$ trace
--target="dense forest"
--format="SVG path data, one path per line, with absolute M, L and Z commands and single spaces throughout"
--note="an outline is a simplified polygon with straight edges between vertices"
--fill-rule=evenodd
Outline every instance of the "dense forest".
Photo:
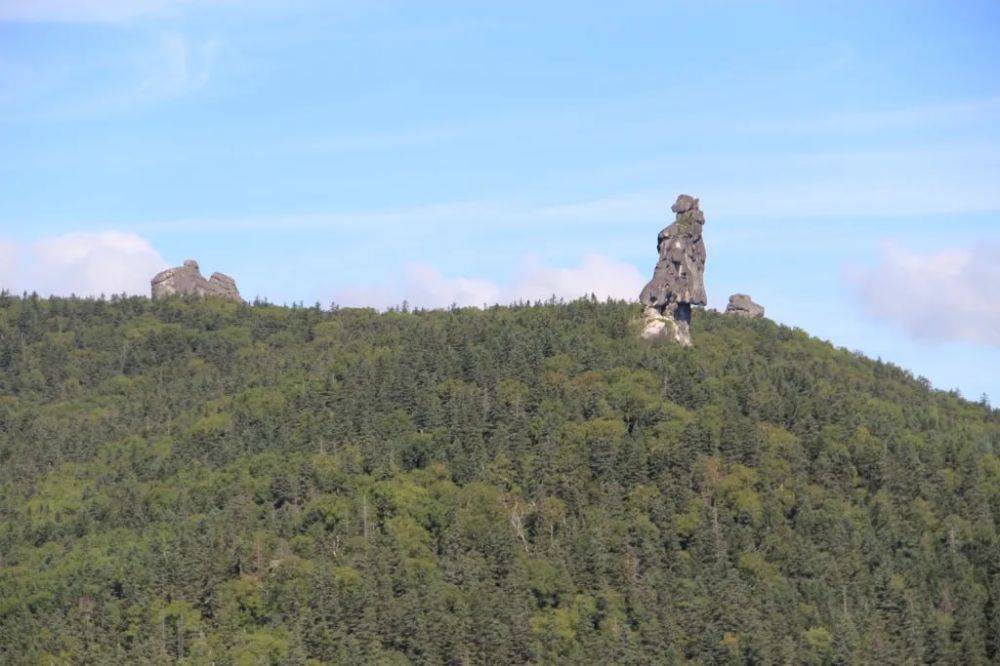
M 927 380 L 772 323 L 698 311 L 692 324 L 694 349 L 638 339 L 638 304 L 594 301 L 428 311 L 288 307 L 178 298 L 48 299 L 0 295 L 0 662 L 15 664 L 566 664 L 723 664 L 997 663 L 1000 659 L 1000 411 L 930 387 Z

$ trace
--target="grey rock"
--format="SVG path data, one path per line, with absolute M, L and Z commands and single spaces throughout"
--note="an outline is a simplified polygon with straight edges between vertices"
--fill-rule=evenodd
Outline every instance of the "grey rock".
M 684 346 L 692 346 L 692 340 L 690 332 L 690 325 L 691 311 L 690 304 L 682 303 L 676 303 L 662 311 L 652 307 L 644 308 L 642 337 L 646 339 L 665 338 L 672 340 Z
M 754 302 L 750 296 L 745 294 L 734 294 L 730 296 L 725 313 L 731 315 L 739 316 L 749 318 L 763 318 L 765 313 L 764 307 Z
M 686 194 L 680 194 L 676 201 L 671 207 L 671 211 L 678 214 L 684 213 L 690 210 L 698 208 L 699 200 Z
M 705 222 L 704 214 L 699 208 L 699 200 L 683 193 L 670 208 L 676 215 L 675 221 L 659 233 L 657 247 L 659 258 L 651 280 L 640 293 L 640 300 L 644 307 L 644 338 L 668 337 L 685 346 L 692 345 L 689 326 L 692 306 L 703 306 L 707 304 L 707 297 L 704 286 L 704 271 L 706 252 L 701 230 Z
M 240 295 L 234 279 L 227 275 L 215 271 L 210 277 L 208 281 L 208 295 L 213 295 L 232 300 L 241 301 L 242 299 Z
M 163 298 L 174 294 L 192 294 L 200 296 L 207 296 L 218 297 L 236 301 L 242 301 L 235 281 L 229 276 L 219 273 L 213 273 L 209 279 L 205 279 L 200 272 L 198 261 L 188 259 L 184 262 L 182 266 L 168 269 L 157 274 L 151 281 L 151 295 L 153 299 Z

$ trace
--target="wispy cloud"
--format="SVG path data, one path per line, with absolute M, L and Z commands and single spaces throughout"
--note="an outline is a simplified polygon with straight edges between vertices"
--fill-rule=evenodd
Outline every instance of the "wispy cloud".
M 211 78 L 221 44 L 218 39 L 210 39 L 195 41 L 181 34 L 162 34 L 155 49 L 142 60 L 142 79 L 135 93 L 137 97 L 158 99 L 168 97 L 175 97 L 199 90 L 207 85 Z
M 994 186 L 1000 174 L 1000 162 L 979 152 L 923 152 L 802 155 L 785 163 L 783 169 L 761 165 L 762 177 L 724 183 L 693 165 L 689 179 L 680 174 L 666 173 L 664 187 L 616 193 L 603 197 L 544 202 L 520 202 L 515 199 L 462 200 L 389 208 L 375 208 L 300 214 L 279 214 L 258 216 L 198 217 L 137 223 L 137 228 L 170 233 L 214 233 L 279 230 L 353 230 L 370 228 L 411 230 L 446 229 L 457 225 L 498 226 L 506 230 L 531 229 L 543 224 L 550 228 L 582 226 L 616 228 L 636 224 L 664 224 L 672 217 L 667 209 L 679 192 L 688 192 L 701 197 L 708 217 L 747 217 L 791 220 L 811 218 L 873 217 L 971 213 L 1000 210 L 1000 190 Z M 930 178 L 918 172 L 929 164 L 964 164 L 963 169 L 944 169 Z
M 478 306 L 548 299 L 553 296 L 569 300 L 592 294 L 599 298 L 635 298 L 643 285 L 643 277 L 634 266 L 594 253 L 584 256 L 578 266 L 562 267 L 545 266 L 533 258 L 527 258 L 513 280 L 505 284 L 478 277 L 446 277 L 434 268 L 426 265 L 411 265 L 397 281 L 390 283 L 345 286 L 334 291 L 333 299 L 342 305 L 384 308 L 399 304 L 404 300 L 414 306 L 429 308 L 447 307 L 453 304 L 461 306 Z
M 185 7 L 197 4 L 212 4 L 212 0 L 0 0 L 0 21 L 25 22 L 111 23 L 125 21 L 148 16 L 163 16 L 173 14 Z
M 840 132 L 848 134 L 868 135 L 872 132 L 926 130 L 968 126 L 996 120 L 1000 115 L 1000 96 L 988 96 L 956 100 L 951 102 L 879 107 L 834 111 L 789 117 L 742 117 L 734 121 L 731 116 L 708 119 L 720 131 L 746 132 L 788 135 L 811 134 L 818 132 Z
M 854 112 L 847 112 L 818 117 L 810 124 L 816 129 L 833 129 L 850 130 L 915 129 L 945 126 L 961 126 L 983 120 L 993 120 L 1000 116 L 1000 96 L 963 100 L 943 104 L 931 104 Z
M 943 248 L 927 253 L 913 251 L 897 243 L 884 243 L 880 260 L 876 266 L 849 266 L 844 270 L 847 283 L 864 311 L 876 319 L 902 329 L 915 339 L 943 341 L 964 341 L 1000 347 L 1000 241 L 984 242 L 970 248 Z
M 224 42 L 217 38 L 200 39 L 173 32 L 159 34 L 139 51 L 118 63 L 116 77 L 98 89 L 53 110 L 49 116 L 63 120 L 125 112 L 193 95 L 205 89 L 211 83 Z
M 70 295 L 93 296 L 117 294 L 148 294 L 149 280 L 157 272 L 167 267 L 167 263 L 147 240 L 133 233 L 107 231 L 99 233 L 74 233 L 43 238 L 31 243 L 19 243 L 0 239 L 0 288 L 13 292 L 34 291 L 44 295 Z

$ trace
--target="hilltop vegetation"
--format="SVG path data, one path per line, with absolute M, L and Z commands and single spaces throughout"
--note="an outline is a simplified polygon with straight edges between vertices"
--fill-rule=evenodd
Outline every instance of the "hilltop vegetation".
M 16 298 L 0 297 L 0 661 L 7 663 L 357 664 L 678 663 L 996 663 L 1000 657 L 1000 417 L 986 406 L 935 390 L 896 367 L 860 357 L 774 323 L 695 313 L 693 350 L 637 339 L 638 305 L 596 302 L 418 312 L 252 306 L 214 300 L 95 300 Z

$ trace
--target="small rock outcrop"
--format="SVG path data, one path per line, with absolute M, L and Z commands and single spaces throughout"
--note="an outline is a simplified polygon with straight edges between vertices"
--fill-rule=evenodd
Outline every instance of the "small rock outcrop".
M 153 299 L 163 298 L 174 294 L 191 294 L 218 297 L 236 301 L 242 301 L 235 282 L 230 276 L 215 272 L 207 279 L 202 276 L 197 261 L 188 259 L 184 262 L 183 266 L 168 269 L 157 274 L 151 281 L 151 295 Z
M 765 311 L 764 307 L 754 302 L 750 296 L 745 294 L 734 294 L 730 296 L 725 314 L 732 315 L 755 319 L 764 317 Z
M 677 215 L 675 221 L 659 233 L 657 245 L 659 256 L 652 279 L 641 292 L 640 300 L 644 308 L 644 325 L 642 336 L 647 339 L 665 337 L 685 346 L 692 345 L 690 330 L 691 306 L 706 306 L 707 298 L 704 286 L 704 271 L 706 252 L 702 236 L 702 228 L 705 222 L 704 214 L 699 208 L 699 200 L 682 193 L 670 209 Z

